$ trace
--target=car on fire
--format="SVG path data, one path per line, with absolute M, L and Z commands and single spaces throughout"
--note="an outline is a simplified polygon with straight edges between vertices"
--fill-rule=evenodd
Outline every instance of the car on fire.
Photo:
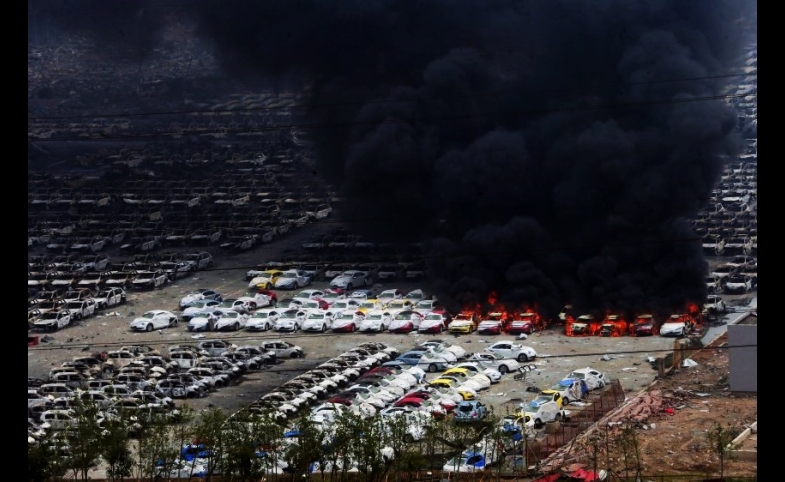
M 456 334 L 471 334 L 476 330 L 478 321 L 474 313 L 462 312 L 454 316 L 448 327 L 448 332 Z
M 691 332 L 695 325 L 695 324 L 692 318 L 689 314 L 672 314 L 669 318 L 660 328 L 659 332 L 660 336 L 676 336 L 678 337 L 685 336 Z
M 497 312 L 493 312 L 488 314 L 486 318 L 479 323 L 477 327 L 477 332 L 482 335 L 490 335 L 501 334 L 504 328 L 503 313 Z
M 609 337 L 626 335 L 629 330 L 629 324 L 619 315 L 611 314 L 607 315 L 600 326 L 598 334 L 603 337 Z
M 634 321 L 630 326 L 630 334 L 633 336 L 653 336 L 659 334 L 659 329 L 657 321 L 652 314 L 641 314 L 636 317 Z
M 580 336 L 591 335 L 595 333 L 599 327 L 597 326 L 601 320 L 597 320 L 593 314 L 585 314 L 579 316 L 572 322 L 568 322 L 566 326 L 566 331 L 569 336 Z
M 508 331 L 509 334 L 530 334 L 534 332 L 541 323 L 539 314 L 532 312 L 525 312 L 523 313 L 518 313 L 514 315 L 509 324 Z

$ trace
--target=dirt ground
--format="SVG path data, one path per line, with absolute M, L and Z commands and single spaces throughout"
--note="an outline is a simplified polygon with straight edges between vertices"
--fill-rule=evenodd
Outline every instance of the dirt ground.
M 246 291 L 245 270 L 263 262 L 279 259 L 293 254 L 305 240 L 317 233 L 332 228 L 334 223 L 318 226 L 309 226 L 247 253 L 231 257 L 223 256 L 215 249 L 216 265 L 214 269 L 200 272 L 157 291 L 129 294 L 129 302 L 110 313 L 105 313 L 51 335 L 51 340 L 28 350 L 28 376 L 46 378 L 49 370 L 74 357 L 98 351 L 115 349 L 124 344 L 148 344 L 165 353 L 167 345 L 198 342 L 182 323 L 176 328 L 145 333 L 131 333 L 127 327 L 131 319 L 150 309 L 167 309 L 177 313 L 177 303 L 184 294 L 196 288 L 215 288 L 226 297 L 242 295 Z M 705 432 L 716 420 L 740 429 L 758 419 L 756 398 L 728 393 L 727 387 L 727 353 L 722 350 L 707 350 L 693 356 L 699 366 L 678 369 L 652 385 L 667 405 L 674 407 L 673 415 L 653 414 L 647 424 L 654 423 L 655 427 L 639 431 L 646 474 L 708 473 L 718 465 L 706 449 Z M 536 370 L 528 373 L 526 382 L 515 382 L 509 374 L 500 383 L 481 393 L 480 399 L 501 412 L 512 404 L 533 397 L 525 389 L 530 385 L 548 389 L 573 369 L 588 366 L 601 370 L 611 379 L 619 379 L 629 399 L 653 383 L 658 373 L 647 361 L 647 357 L 663 357 L 673 346 L 675 340 L 661 337 L 579 338 L 566 337 L 561 329 L 557 327 L 532 335 L 523 342 L 537 350 Z M 238 344 L 251 344 L 256 340 L 282 338 L 302 346 L 307 353 L 304 359 L 288 360 L 268 370 L 247 375 L 242 383 L 221 390 L 202 399 L 188 400 L 187 404 L 198 411 L 216 407 L 232 412 L 258 398 L 290 378 L 366 340 L 383 341 L 403 351 L 432 335 L 354 334 L 282 335 L 274 333 L 207 333 L 208 338 L 227 338 Z M 469 352 L 480 351 L 489 343 L 514 337 L 506 336 L 486 337 L 475 334 L 456 337 L 446 334 L 439 337 L 460 345 Z M 750 475 L 757 472 L 757 464 L 731 460 L 726 465 L 726 474 Z M 745 305 L 751 296 L 725 297 L 731 307 Z M 422 288 L 428 293 L 427 285 L 388 285 L 402 289 Z M 278 292 L 279 299 L 291 297 L 294 293 Z M 324 282 L 313 287 L 325 287 Z

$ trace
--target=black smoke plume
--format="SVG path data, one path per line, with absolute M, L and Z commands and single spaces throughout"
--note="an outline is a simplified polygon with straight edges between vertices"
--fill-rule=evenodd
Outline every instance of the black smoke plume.
M 355 230 L 378 240 L 424 241 L 437 295 L 454 308 L 483 300 L 493 291 L 511 308 L 533 303 L 550 316 L 568 302 L 580 310 L 680 310 L 689 302 L 701 303 L 706 297 L 705 275 L 707 264 L 688 221 L 705 205 L 727 159 L 739 152 L 735 113 L 718 97 L 729 79 L 712 78 L 741 70 L 737 59 L 754 30 L 756 3 L 739 0 L 543 1 L 485 0 L 258 1 L 230 0 L 190 7 L 201 37 L 213 44 L 226 72 L 245 78 L 276 76 L 299 79 L 311 94 L 308 118 L 322 176 L 341 187 L 347 202 L 342 214 Z

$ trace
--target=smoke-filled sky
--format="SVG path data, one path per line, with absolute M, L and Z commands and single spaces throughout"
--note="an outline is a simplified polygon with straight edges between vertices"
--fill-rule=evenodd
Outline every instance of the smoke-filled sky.
M 239 78 L 284 76 L 312 89 L 307 121 L 323 126 L 309 130 L 318 150 L 319 169 L 325 178 L 341 187 L 347 202 L 343 214 L 356 230 L 376 240 L 425 241 L 438 295 L 452 306 L 483 300 L 493 291 L 512 308 L 529 303 L 552 315 L 568 301 L 581 310 L 677 310 L 704 299 L 706 263 L 688 221 L 703 207 L 720 176 L 724 158 L 737 155 L 736 115 L 723 101 L 704 99 L 722 94 L 727 79 L 714 77 L 740 72 L 740 50 L 753 40 L 748 29 L 756 23 L 756 2 L 736 0 L 543 1 L 487 0 L 256 1 L 233 0 L 182 8 L 198 23 L 197 34 L 211 44 L 226 72 Z M 71 24 L 63 13 L 55 20 L 67 28 L 88 29 L 112 42 L 122 30 L 125 43 L 137 39 L 142 50 L 152 44 L 161 23 L 153 8 L 138 10 L 128 4 L 113 15 L 101 1 L 102 13 L 87 13 L 88 1 L 78 3 L 82 16 Z

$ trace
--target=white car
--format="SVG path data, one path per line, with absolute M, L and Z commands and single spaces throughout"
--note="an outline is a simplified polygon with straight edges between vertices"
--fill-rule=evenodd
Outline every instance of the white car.
M 393 300 L 398 299 L 403 299 L 403 292 L 398 289 L 388 289 L 382 291 L 377 295 L 377 299 L 383 303 L 386 304 Z
M 423 318 L 419 325 L 417 331 L 421 333 L 441 333 L 446 331 L 448 322 L 447 318 L 444 314 L 436 313 L 427 313 Z
M 332 323 L 332 332 L 354 332 L 358 330 L 364 318 L 364 313 L 357 311 L 343 311 L 335 317 Z
M 530 361 L 536 358 L 537 354 L 533 348 L 513 343 L 509 341 L 498 341 L 485 348 L 485 351 L 492 353 L 496 353 L 507 359 L 514 359 L 522 363 Z
M 307 332 L 324 332 L 332 328 L 332 318 L 331 320 L 332 313 L 321 311 L 312 311 L 307 316 L 302 326 L 302 331 Z
M 336 313 L 349 310 L 354 311 L 359 309 L 360 305 L 360 301 L 356 299 L 339 299 L 330 304 L 330 309 Z
M 194 314 L 198 313 L 214 311 L 214 310 L 218 309 L 221 302 L 216 300 L 197 300 L 199 301 L 194 301 L 191 305 L 184 309 L 181 315 L 182 321 L 189 321 Z
M 252 295 L 244 296 L 236 298 L 239 301 L 243 301 L 248 306 L 250 311 L 252 311 L 261 308 L 270 307 L 274 307 L 275 303 L 274 299 L 270 296 L 263 293 L 255 293 Z
M 304 311 L 308 312 L 315 311 L 322 311 L 322 309 L 319 300 L 313 299 L 306 299 L 297 297 L 290 300 L 288 307 L 290 309 L 295 309 Z
M 303 349 L 299 346 L 282 340 L 272 340 L 261 342 L 260 349 L 264 351 L 273 351 L 278 359 L 291 358 L 302 358 L 304 355 Z
M 388 329 L 393 318 L 389 312 L 378 310 L 370 310 L 360 324 L 359 332 L 383 332 Z
M 367 273 L 362 271 L 353 270 L 349 270 L 343 272 L 332 280 L 330 283 L 330 288 L 338 288 L 349 291 L 355 288 L 367 286 L 368 283 L 367 278 Z
M 226 298 L 218 305 L 218 309 L 222 311 L 227 311 L 229 310 L 236 311 L 242 314 L 248 314 L 255 309 L 255 303 L 252 301 L 247 301 L 239 299 L 231 298 Z
M 145 331 L 149 332 L 154 330 L 177 326 L 178 320 L 176 315 L 169 311 L 161 310 L 153 310 L 145 313 L 140 317 L 134 319 L 130 325 L 131 330 L 136 331 Z
M 110 288 L 100 291 L 94 298 L 99 310 L 110 308 L 125 303 L 127 298 L 125 291 L 121 288 Z
M 296 297 L 306 299 L 321 299 L 325 295 L 324 291 L 316 289 L 307 289 L 299 292 Z
M 251 317 L 247 320 L 246 329 L 250 331 L 267 331 L 273 329 L 275 322 L 280 317 L 280 311 L 276 309 L 261 309 L 252 314 Z
M 516 413 L 522 416 L 527 425 L 531 424 L 536 428 L 540 428 L 548 422 L 559 421 L 565 419 L 569 416 L 569 412 L 563 409 L 559 406 L 558 402 L 552 400 L 547 402 L 535 404 L 529 403 L 519 404 L 520 412 Z
M 187 330 L 196 332 L 201 331 L 213 331 L 215 328 L 215 324 L 218 318 L 214 311 L 205 311 L 193 313 L 189 321 L 188 320 Z
M 273 284 L 275 289 L 281 289 L 292 290 L 301 288 L 309 285 L 311 281 L 303 270 L 287 270 L 282 273 L 275 281 Z
M 192 305 L 194 302 L 202 300 L 209 299 L 215 300 L 220 302 L 222 298 L 218 293 L 213 290 L 204 289 L 200 289 L 187 294 L 179 301 L 179 308 L 182 310 Z
M 572 378 L 585 381 L 589 390 L 593 390 L 605 387 L 608 382 L 603 372 L 588 367 L 574 370 L 564 378 Z
M 659 330 L 660 336 L 674 336 L 678 337 L 685 336 L 693 329 L 693 323 L 689 315 L 683 314 L 675 314 L 670 316 L 668 320 L 664 323 L 662 325 Z
M 457 360 L 464 359 L 467 355 L 466 350 L 457 345 L 454 345 L 448 342 L 443 340 L 433 339 L 420 344 L 419 346 L 426 347 L 433 347 L 437 353 L 442 353 L 443 351 L 453 353 Z
M 397 333 L 407 333 L 418 330 L 419 327 L 424 317 L 420 313 L 415 311 L 403 310 L 393 315 L 393 319 L 388 329 L 390 332 Z
M 516 372 L 520 367 L 518 360 L 506 358 L 500 354 L 492 352 L 478 352 L 469 356 L 468 360 L 477 364 L 482 367 L 497 370 L 501 375 L 512 372 Z
M 232 310 L 217 310 L 213 312 L 218 318 L 214 326 L 216 331 L 228 330 L 231 331 L 238 331 L 246 326 L 248 315 Z
M 478 444 L 461 453 L 461 454 L 450 459 L 446 462 L 442 468 L 442 472 L 453 473 L 467 473 L 482 472 L 486 470 L 488 466 L 499 460 L 499 450 L 492 448 L 486 449 L 486 445 L 492 444 Z
M 475 375 L 479 374 L 486 375 L 492 384 L 498 383 L 502 377 L 502 373 L 496 369 L 492 368 L 487 368 L 479 363 L 473 362 L 462 362 L 454 366 L 454 368 L 460 368 L 468 370 L 468 372 Z M 517 362 L 513 360 L 507 360 L 507 362 L 512 362 L 517 364 Z
M 275 331 L 285 331 L 294 332 L 300 330 L 308 314 L 306 311 L 295 309 L 288 309 L 281 312 L 279 318 L 275 321 L 274 328 Z
M 429 313 L 438 307 L 439 305 L 437 301 L 432 299 L 426 299 L 415 302 L 414 309 L 424 314 Z M 407 294 L 407 299 L 413 300 L 408 296 Z
M 743 294 L 752 291 L 753 287 L 752 278 L 741 275 L 733 275 L 726 278 L 724 285 L 723 292 L 727 294 L 737 294 L 741 293 Z

